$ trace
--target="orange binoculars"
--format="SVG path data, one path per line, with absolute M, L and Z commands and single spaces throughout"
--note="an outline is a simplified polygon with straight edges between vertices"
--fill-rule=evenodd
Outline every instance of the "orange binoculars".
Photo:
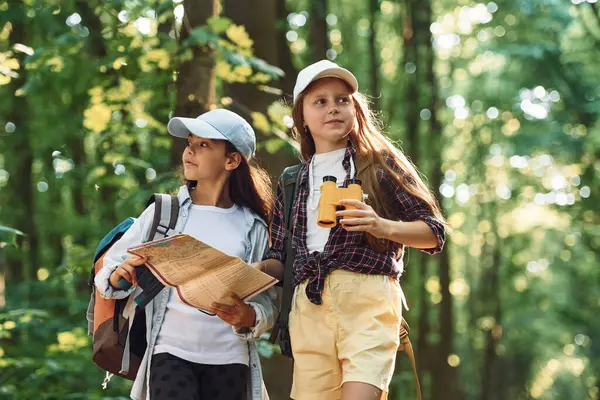
M 352 206 L 343 206 L 338 203 L 343 199 L 350 199 L 363 201 L 363 193 L 360 180 L 355 178 L 348 180 L 344 183 L 344 187 L 336 187 L 336 177 L 332 176 L 324 176 L 321 188 L 321 195 L 319 204 L 318 219 L 317 223 L 319 227 L 328 228 L 334 228 L 337 224 L 335 212 L 339 210 L 351 210 L 356 208 Z

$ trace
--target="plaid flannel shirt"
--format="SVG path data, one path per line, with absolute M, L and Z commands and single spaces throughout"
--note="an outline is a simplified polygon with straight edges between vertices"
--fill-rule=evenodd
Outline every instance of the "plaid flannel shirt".
M 404 245 L 384 240 L 390 250 L 385 252 L 378 252 L 366 244 L 363 232 L 350 232 L 345 230 L 338 224 L 331 230 L 326 244 L 322 252 L 309 253 L 306 242 L 307 220 L 307 200 L 310 189 L 308 183 L 308 163 L 304 163 L 300 174 L 298 184 L 298 194 L 291 211 L 293 232 L 292 243 L 295 250 L 295 257 L 293 265 L 293 287 L 308 279 L 306 291 L 307 296 L 311 302 L 318 305 L 322 303 L 321 297 L 327 273 L 335 269 L 342 269 L 358 273 L 386 275 L 398 278 L 403 271 L 398 259 L 399 250 L 403 249 Z M 442 250 L 445 240 L 445 230 L 443 224 L 433 217 L 426 204 L 400 188 L 385 174 L 383 169 L 378 169 L 377 176 L 384 195 L 394 198 L 394 212 L 400 221 L 423 221 L 430 227 L 437 237 L 438 245 L 434 248 L 421 250 L 430 254 L 436 254 Z M 285 262 L 285 228 L 283 198 L 283 189 L 279 181 L 271 228 L 271 246 L 265 257 Z M 346 172 L 346 179 L 350 179 L 350 161 L 356 151 L 350 141 L 343 160 L 343 166 Z

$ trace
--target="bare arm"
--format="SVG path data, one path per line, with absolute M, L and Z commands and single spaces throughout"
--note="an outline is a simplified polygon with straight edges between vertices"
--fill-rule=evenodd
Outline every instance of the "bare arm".
M 404 221 L 395 221 L 380 217 L 369 205 L 355 200 L 341 200 L 340 204 L 355 206 L 355 210 L 336 211 L 336 215 L 344 218 L 340 220 L 343 228 L 349 231 L 365 231 L 378 238 L 382 238 L 426 251 L 433 251 L 430 249 L 441 249 L 442 240 L 438 234 L 433 230 L 431 226 L 422 220 Z
M 414 248 L 425 249 L 435 248 L 438 244 L 438 239 L 436 235 L 426 223 L 420 220 L 408 222 L 383 219 L 384 228 L 382 238 L 398 243 L 400 243 Z
M 252 264 L 253 267 L 258 269 L 263 272 L 279 280 L 279 281 L 283 281 L 284 275 L 284 263 L 278 260 L 274 259 L 265 259 L 265 260 Z

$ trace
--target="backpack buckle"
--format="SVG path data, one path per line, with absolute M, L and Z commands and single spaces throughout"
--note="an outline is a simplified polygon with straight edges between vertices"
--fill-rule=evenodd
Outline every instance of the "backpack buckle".
M 160 234 L 164 237 L 166 237 L 171 235 L 173 231 L 168 227 L 159 224 L 156 229 L 156 232 Z

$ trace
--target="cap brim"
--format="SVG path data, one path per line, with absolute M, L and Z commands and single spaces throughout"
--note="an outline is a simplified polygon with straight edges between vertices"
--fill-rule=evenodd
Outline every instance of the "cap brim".
M 167 127 L 169 133 L 173 136 L 183 138 L 187 138 L 191 132 L 196 136 L 207 139 L 228 140 L 227 138 L 211 125 L 203 120 L 183 117 L 175 117 L 170 120 Z
M 309 81 L 305 82 L 299 86 L 298 85 L 294 88 L 293 97 L 295 103 L 300 94 L 305 91 L 308 86 L 315 81 L 323 78 L 332 77 L 340 79 L 346 82 L 350 86 L 354 93 L 358 91 L 358 82 L 355 76 L 349 71 L 343 68 L 338 66 L 324 69 L 310 79 Z
M 311 82 L 313 82 L 319 79 L 330 77 L 333 77 L 341 79 L 348 83 L 355 93 L 358 89 L 358 83 L 354 75 L 350 72 L 340 67 L 337 68 L 333 68 L 327 69 L 322 71 L 313 78 Z

